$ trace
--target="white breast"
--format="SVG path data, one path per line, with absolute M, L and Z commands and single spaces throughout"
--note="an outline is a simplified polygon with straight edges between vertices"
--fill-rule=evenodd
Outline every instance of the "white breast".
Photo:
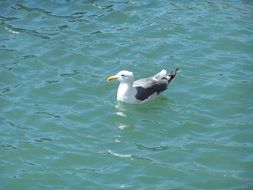
M 140 102 L 135 98 L 136 93 L 136 89 L 131 86 L 130 86 L 126 83 L 120 83 L 117 93 L 117 100 L 120 101 L 128 103 L 136 103 Z

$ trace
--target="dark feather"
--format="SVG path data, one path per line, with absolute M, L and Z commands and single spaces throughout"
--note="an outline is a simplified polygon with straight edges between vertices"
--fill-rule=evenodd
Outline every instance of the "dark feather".
M 168 85 L 170 82 L 175 76 L 178 69 L 175 69 L 169 74 L 164 77 L 160 77 L 159 75 L 155 75 L 152 77 L 135 81 L 133 86 L 136 88 L 137 92 L 135 96 L 138 99 L 142 101 L 149 98 L 152 94 L 156 93 L 158 94 L 166 90 Z
M 147 88 L 142 87 L 144 86 L 139 86 L 135 87 L 137 91 L 137 94 L 134 96 L 138 99 L 142 101 L 149 98 L 152 94 L 157 93 L 158 95 L 161 91 L 162 92 L 167 89 L 167 83 L 158 83 L 154 84 Z

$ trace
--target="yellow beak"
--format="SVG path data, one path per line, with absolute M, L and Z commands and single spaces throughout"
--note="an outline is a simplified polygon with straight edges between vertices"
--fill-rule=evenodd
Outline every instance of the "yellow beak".
M 107 78 L 107 82 L 108 81 L 116 80 L 118 78 L 115 76 L 111 76 Z

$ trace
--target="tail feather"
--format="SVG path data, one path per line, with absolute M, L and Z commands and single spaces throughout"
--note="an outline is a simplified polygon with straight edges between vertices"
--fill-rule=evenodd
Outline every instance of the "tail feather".
M 177 72 L 179 69 L 180 68 L 176 68 L 176 69 L 171 72 L 171 73 L 167 75 L 168 79 L 168 83 L 170 83 L 170 81 L 172 81 L 175 76 L 176 76 Z

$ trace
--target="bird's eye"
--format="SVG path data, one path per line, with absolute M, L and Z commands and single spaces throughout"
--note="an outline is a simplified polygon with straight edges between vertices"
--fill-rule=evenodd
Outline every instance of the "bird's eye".
M 120 76 L 124 77 L 126 75 L 123 74 Z

